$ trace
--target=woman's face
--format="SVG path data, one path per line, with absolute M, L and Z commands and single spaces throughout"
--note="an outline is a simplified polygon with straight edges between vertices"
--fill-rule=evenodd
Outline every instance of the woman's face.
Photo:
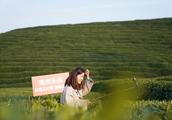
M 79 74 L 77 76 L 77 80 L 78 84 L 82 84 L 81 83 L 84 78 L 84 73 Z

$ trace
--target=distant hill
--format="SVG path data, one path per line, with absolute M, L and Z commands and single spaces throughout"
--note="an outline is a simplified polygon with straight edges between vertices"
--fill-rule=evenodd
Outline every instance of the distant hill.
M 140 77 L 152 77 L 172 75 L 172 18 L 163 18 L 165 19 L 142 20 L 119 22 L 108 22 L 96 23 L 69 25 L 48 26 L 29 28 L 14 30 L 6 33 L 0 34 L 0 87 L 31 86 L 31 76 L 35 76 L 39 75 L 70 71 L 77 66 L 82 66 L 89 69 L 94 80 L 102 80 L 120 78 L 132 78 L 133 76 Z

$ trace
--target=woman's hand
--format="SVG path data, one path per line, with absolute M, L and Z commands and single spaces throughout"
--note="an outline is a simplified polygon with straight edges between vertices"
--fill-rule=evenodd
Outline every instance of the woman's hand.
M 87 68 L 85 72 L 86 78 L 86 79 L 90 79 L 90 72 Z

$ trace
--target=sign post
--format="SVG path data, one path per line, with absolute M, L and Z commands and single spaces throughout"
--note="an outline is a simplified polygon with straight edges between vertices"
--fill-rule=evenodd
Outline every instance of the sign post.
M 32 77 L 32 84 L 33 96 L 40 96 L 50 94 L 61 93 L 63 90 L 65 81 L 69 75 L 69 72 L 65 72 L 67 73 L 62 73 L 54 74 L 46 75 L 36 76 Z

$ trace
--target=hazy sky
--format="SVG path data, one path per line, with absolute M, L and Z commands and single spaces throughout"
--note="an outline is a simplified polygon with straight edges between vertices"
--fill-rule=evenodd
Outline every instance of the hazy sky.
M 167 17 L 172 17 L 172 0 L 0 0 L 0 33 L 19 28 L 48 25 L 68 24 L 79 23 L 98 22 L 105 21 L 117 21 L 126 20 L 143 19 L 147 19 Z

